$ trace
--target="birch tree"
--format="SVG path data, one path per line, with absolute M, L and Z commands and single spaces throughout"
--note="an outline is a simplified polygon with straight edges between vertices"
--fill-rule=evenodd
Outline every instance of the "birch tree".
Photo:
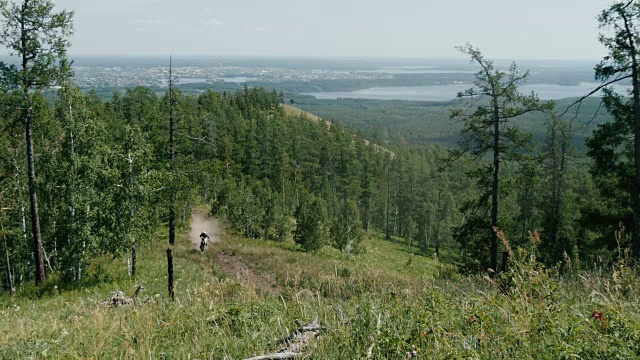
M 31 209 L 31 222 L 35 268 L 35 281 L 39 286 L 44 280 L 45 276 L 41 233 L 36 184 L 36 165 L 33 139 L 32 92 L 48 89 L 71 75 L 70 64 L 67 60 L 67 49 L 70 45 L 68 38 L 73 34 L 72 16 L 74 12 L 62 11 L 55 14 L 53 0 L 23 0 L 17 3 L 0 0 L 0 44 L 8 49 L 11 55 L 19 58 L 19 66 L 0 62 L 0 77 L 7 87 L 21 96 L 15 105 L 19 112 L 19 120 L 24 128 L 27 151 L 29 192 Z

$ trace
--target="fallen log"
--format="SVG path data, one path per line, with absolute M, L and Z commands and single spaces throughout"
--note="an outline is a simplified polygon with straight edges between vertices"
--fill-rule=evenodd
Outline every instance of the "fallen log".
M 296 322 L 299 327 L 294 333 L 281 341 L 286 345 L 272 354 L 255 356 L 244 360 L 271 360 L 294 359 L 303 355 L 304 352 L 320 333 L 326 329 L 318 323 L 317 317 L 313 322 L 307 324 L 303 324 L 299 321 L 297 319 Z
M 301 356 L 303 354 L 290 352 L 286 352 L 284 353 L 279 353 L 264 355 L 248 358 L 244 360 L 277 360 L 290 359 L 294 359 Z

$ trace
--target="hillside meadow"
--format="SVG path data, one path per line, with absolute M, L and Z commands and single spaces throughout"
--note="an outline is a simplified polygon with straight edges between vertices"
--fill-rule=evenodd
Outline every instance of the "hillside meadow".
M 533 260 L 532 248 L 514 250 L 510 270 L 496 278 L 460 275 L 454 268 L 435 259 L 413 254 L 418 251 L 397 238 L 383 241 L 378 233 L 370 233 L 365 243 L 366 252 L 350 257 L 334 249 L 324 248 L 315 253 L 303 253 L 292 241 L 276 242 L 244 238 L 226 229 L 220 243 L 212 244 L 204 254 L 194 249 L 183 230 L 173 251 L 176 276 L 176 300 L 172 302 L 167 299 L 165 235 L 162 231 L 150 245 L 139 251 L 137 279 L 128 278 L 125 258 L 99 258 L 92 263 L 85 283 L 75 288 L 64 288 L 52 277 L 41 289 L 26 285 L 13 297 L 1 296 L 0 358 L 77 358 L 110 359 L 122 358 L 241 359 L 278 350 L 283 340 L 297 328 L 296 321 L 308 322 L 317 318 L 324 329 L 305 353 L 306 359 L 350 358 L 397 359 L 411 357 L 430 359 L 472 358 L 532 359 L 547 358 L 631 359 L 640 356 L 640 319 L 637 298 L 638 277 L 621 262 L 611 273 L 599 272 L 570 273 L 560 277 L 556 271 L 544 269 Z M 114 307 L 106 303 L 113 291 L 121 290 L 131 297 L 137 284 L 145 286 L 134 305 Z

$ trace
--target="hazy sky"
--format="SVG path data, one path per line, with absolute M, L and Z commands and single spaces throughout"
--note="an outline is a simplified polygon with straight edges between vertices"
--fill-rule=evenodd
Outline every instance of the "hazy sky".
M 75 32 L 71 55 L 166 55 L 172 53 L 178 56 L 197 55 L 211 56 L 224 55 L 269 55 L 320 56 L 459 57 L 454 47 L 469 42 L 478 47 L 490 58 L 523 59 L 600 59 L 605 53 L 597 40 L 598 30 L 595 18 L 611 1 L 605 0 L 229 0 L 55 0 L 57 8 L 75 10 Z

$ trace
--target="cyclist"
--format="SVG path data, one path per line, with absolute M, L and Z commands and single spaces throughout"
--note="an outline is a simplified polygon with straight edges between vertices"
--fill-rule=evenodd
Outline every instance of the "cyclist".
M 203 251 L 204 251 L 207 245 L 209 238 L 210 240 L 209 236 L 206 231 L 202 231 L 200 235 L 201 242 L 200 245 L 200 250 Z

